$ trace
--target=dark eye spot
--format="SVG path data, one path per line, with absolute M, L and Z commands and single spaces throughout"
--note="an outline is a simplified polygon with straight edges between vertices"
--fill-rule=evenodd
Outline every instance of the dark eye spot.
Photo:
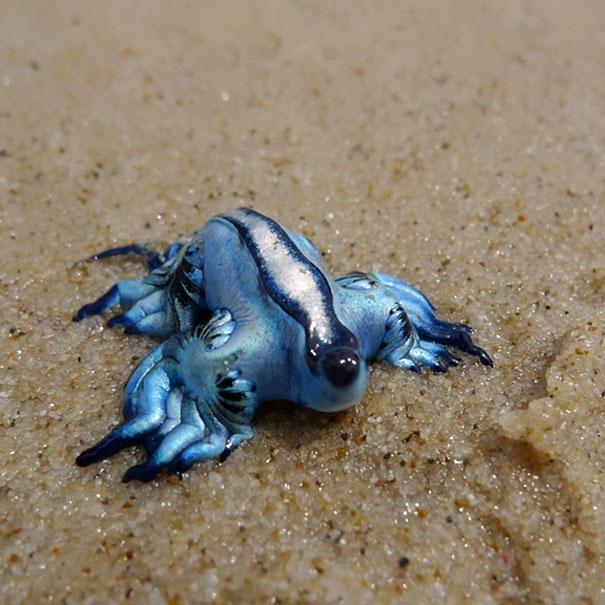
M 358 355 L 354 350 L 346 348 L 338 348 L 328 352 L 324 355 L 321 363 L 324 374 L 331 383 L 337 386 L 346 386 L 350 384 L 358 377 L 360 362 Z

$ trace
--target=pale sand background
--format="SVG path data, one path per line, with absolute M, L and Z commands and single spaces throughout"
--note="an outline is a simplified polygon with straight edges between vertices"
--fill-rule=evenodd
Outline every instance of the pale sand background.
M 4 0 L 0 6 L 0 214 L 2 372 L 0 376 L 0 601 L 7 603 L 390 603 L 604 603 L 605 329 L 605 6 L 602 1 L 294 2 L 290 3 L 26 2 Z M 73 262 L 105 247 L 132 241 L 169 241 L 200 226 L 212 214 L 247 203 L 314 237 L 334 272 L 378 268 L 410 279 L 429 293 L 447 319 L 469 321 L 497 364 L 490 370 L 469 359 L 446 375 L 414 375 L 376 366 L 367 399 L 356 408 L 332 417 L 274 404 L 258 414 L 258 437 L 222 465 L 206 463 L 181 480 L 163 478 L 149 485 L 119 483 L 123 471 L 142 456 L 135 448 L 93 468 L 76 468 L 73 457 L 120 419 L 121 387 L 136 361 L 153 347 L 152 341 L 105 330 L 101 320 L 72 325 L 72 312 L 120 278 L 142 272 L 139 264 L 110 262 L 71 271 Z

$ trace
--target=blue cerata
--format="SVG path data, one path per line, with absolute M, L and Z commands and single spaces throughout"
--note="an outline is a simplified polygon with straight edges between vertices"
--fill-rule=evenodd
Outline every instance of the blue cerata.
M 123 408 L 125 421 L 76 459 L 82 467 L 102 460 L 130 445 L 144 443 L 148 454 L 146 461 L 129 469 L 122 480 L 151 481 L 159 472 L 183 472 L 199 461 L 225 457 L 236 447 L 253 436 L 252 421 L 259 403 L 270 400 L 287 400 L 324 412 L 341 410 L 357 403 L 366 391 L 369 361 L 385 360 L 396 367 L 419 372 L 422 365 L 441 373 L 460 362 L 446 347 L 454 347 L 477 357 L 484 365 L 493 365 L 488 353 L 472 343 L 469 326 L 437 319 L 434 307 L 424 294 L 401 279 L 378 273 L 354 272 L 334 279 L 327 272 L 320 253 L 308 239 L 252 209 L 241 208 L 212 218 L 184 244 L 172 244 L 162 256 L 143 246 L 134 245 L 111 249 L 96 255 L 93 259 L 136 253 L 147 258 L 150 272 L 143 280 L 122 280 L 96 301 L 82 307 L 74 317 L 75 322 L 121 305 L 129 310 L 108 320 L 108 326 L 122 326 L 126 333 L 160 336 L 166 339 L 140 363 L 126 383 Z

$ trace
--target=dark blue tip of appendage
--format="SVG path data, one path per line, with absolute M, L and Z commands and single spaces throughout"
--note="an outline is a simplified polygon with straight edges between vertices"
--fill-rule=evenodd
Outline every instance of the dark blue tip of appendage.
M 87 317 L 89 316 L 86 310 L 87 305 L 83 306 L 83 308 L 82 306 L 72 318 L 72 322 L 77 322 L 81 321 Z
M 110 456 L 112 454 L 107 454 L 98 447 L 94 446 L 82 452 L 81 454 L 77 456 L 76 461 L 76 465 L 83 467 L 93 464 L 102 460 Z
M 162 265 L 164 261 L 163 257 L 155 251 L 149 247 L 136 244 L 121 246 L 105 250 L 90 257 L 90 260 L 95 261 L 107 258 L 118 256 L 133 255 L 140 256 L 146 259 L 150 270 L 152 270 Z
M 122 483 L 127 483 L 133 480 L 137 480 L 143 482 L 149 482 L 156 478 L 157 476 L 163 469 L 155 465 L 141 464 L 132 467 L 126 471 L 122 478 Z
M 170 474 L 175 475 L 182 477 L 183 474 L 188 472 L 192 467 L 194 463 L 192 462 L 187 462 L 179 461 L 178 463 L 172 466 L 166 471 Z
M 134 438 L 125 438 L 116 434 L 115 430 L 93 446 L 82 452 L 76 459 L 77 466 L 87 466 L 101 461 L 110 457 L 125 447 L 134 442 Z
M 454 355 L 450 352 L 446 351 L 440 355 L 445 361 L 448 365 L 453 366 L 458 366 L 461 362 L 462 360 L 458 357 Z
M 112 288 L 97 300 L 91 303 L 85 305 L 73 316 L 73 321 L 77 322 L 94 315 L 98 315 L 109 309 L 119 303 L 119 290 L 116 284 Z
M 452 324 L 439 320 L 435 320 L 431 324 L 421 325 L 418 328 L 418 333 L 421 338 L 425 338 L 447 346 L 455 347 L 471 355 L 478 357 L 482 364 L 493 367 L 493 361 L 486 351 L 474 344 L 470 335 L 470 327 L 465 324 Z
M 478 357 L 482 364 L 488 366 L 493 367 L 493 361 L 485 350 L 475 345 L 472 340 L 468 332 L 463 332 L 461 336 L 461 345 L 458 345 L 460 349 L 465 351 L 471 355 Z
M 494 362 L 486 351 L 479 347 L 475 347 L 476 351 L 471 354 L 478 356 L 482 364 L 490 367 L 494 367 Z
M 123 327 L 124 333 L 127 335 L 139 334 L 140 332 L 135 323 L 128 319 L 125 314 L 120 314 L 113 317 L 108 320 L 106 325 L 110 328 L 119 327 Z
M 227 445 L 219 457 L 219 462 L 223 463 L 233 452 L 234 450 L 233 446 Z
M 107 321 L 107 327 L 111 328 L 121 326 L 123 326 L 127 324 L 124 314 L 114 316 Z
M 95 261 L 112 257 L 132 255 L 139 256 L 146 260 L 150 271 L 155 270 L 176 256 L 184 245 L 180 243 L 173 243 L 167 248 L 163 254 L 160 254 L 150 247 L 145 245 L 133 244 L 107 249 L 91 256 L 86 260 Z

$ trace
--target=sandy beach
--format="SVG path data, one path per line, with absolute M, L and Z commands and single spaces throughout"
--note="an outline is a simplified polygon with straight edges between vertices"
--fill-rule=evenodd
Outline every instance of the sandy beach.
M 605 4 L 597 0 L 314 2 L 103 2 L 0 2 L 0 602 L 11 604 L 242 604 L 605 603 Z M 496 366 L 488 369 L 469 357 L 445 374 L 414 374 L 375 364 L 363 403 L 332 416 L 277 402 L 259 409 L 255 437 L 225 461 L 198 465 L 182 477 L 164 476 L 148 484 L 120 482 L 124 470 L 143 458 L 142 448 L 129 449 L 98 465 L 79 469 L 74 458 L 121 420 L 121 393 L 130 371 L 157 343 L 106 328 L 103 317 L 73 324 L 72 313 L 118 280 L 145 274 L 144 267 L 131 259 L 75 264 L 101 249 L 132 242 L 168 243 L 194 231 L 213 215 L 241 205 L 252 206 L 313 239 L 333 274 L 378 270 L 408 279 L 430 296 L 444 319 L 472 324 L 476 341 L 492 355 Z

